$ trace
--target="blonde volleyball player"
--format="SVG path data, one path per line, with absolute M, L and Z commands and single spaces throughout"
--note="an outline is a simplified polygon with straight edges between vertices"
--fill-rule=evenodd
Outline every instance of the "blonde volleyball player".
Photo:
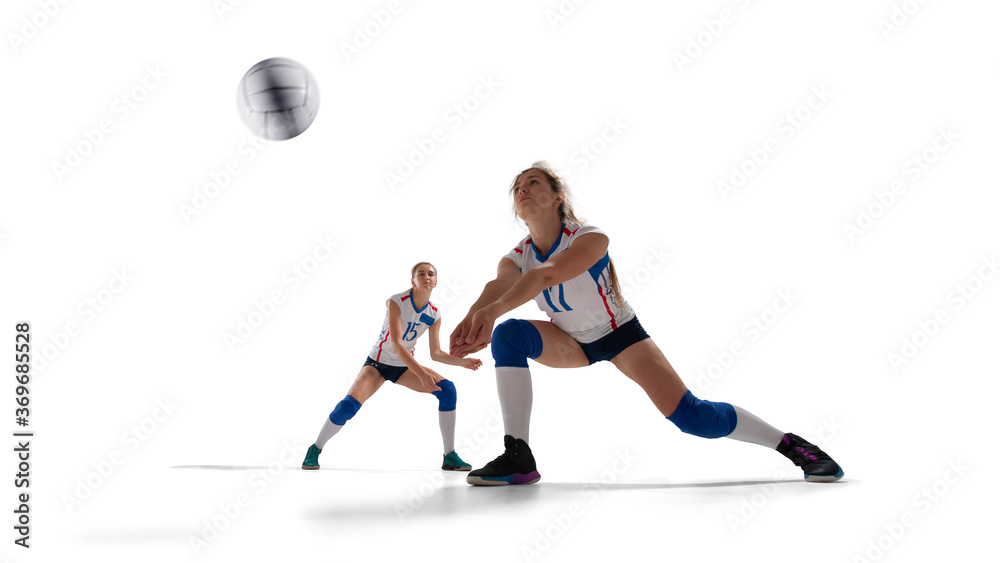
M 778 430 L 738 406 L 698 399 L 690 392 L 659 349 L 643 329 L 630 305 L 623 299 L 608 251 L 608 235 L 576 219 L 563 181 L 542 161 L 518 174 L 510 190 L 517 215 L 527 224 L 530 234 L 500 261 L 496 279 L 488 283 L 468 314 L 451 335 L 450 352 L 459 358 L 490 345 L 496 362 L 497 384 L 505 428 L 504 453 L 482 468 L 471 472 L 466 479 L 472 485 L 531 484 L 541 479 L 528 443 L 532 388 L 527 358 L 552 368 L 576 368 L 607 360 L 640 386 L 663 415 L 685 433 L 706 438 L 727 437 L 777 450 L 803 469 L 807 481 L 836 481 L 844 475 L 838 464 L 816 446 L 795 435 Z M 509 319 L 494 327 L 496 318 L 533 299 L 552 322 Z M 594 405 L 601 412 L 611 412 L 614 404 Z
M 301 468 L 309 471 L 319 469 L 318 457 L 327 441 L 333 436 L 357 413 L 360 408 L 387 380 L 415 391 L 434 395 L 439 401 L 439 421 L 444 447 L 443 470 L 469 471 L 472 467 L 463 461 L 454 450 L 457 393 L 454 384 L 434 371 L 419 364 L 413 357 L 416 342 L 424 332 L 429 332 L 431 358 L 435 361 L 476 371 L 483 363 L 474 358 L 458 358 L 444 352 L 440 349 L 440 313 L 430 301 L 431 292 L 437 285 L 437 269 L 428 262 L 420 262 L 411 269 L 411 289 L 391 296 L 386 303 L 387 310 L 383 327 L 360 372 L 345 398 L 339 402 L 324 422 L 316 442 L 309 447 Z

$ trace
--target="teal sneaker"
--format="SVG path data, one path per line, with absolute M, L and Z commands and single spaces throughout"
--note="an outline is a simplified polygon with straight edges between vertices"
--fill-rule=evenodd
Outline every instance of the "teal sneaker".
M 307 470 L 318 470 L 320 467 L 318 463 L 318 457 L 322 450 L 313 445 L 311 445 L 308 450 L 302 465 L 302 469 Z
M 471 465 L 463 461 L 453 449 L 451 452 L 444 456 L 442 470 L 457 471 L 467 471 L 471 470 Z

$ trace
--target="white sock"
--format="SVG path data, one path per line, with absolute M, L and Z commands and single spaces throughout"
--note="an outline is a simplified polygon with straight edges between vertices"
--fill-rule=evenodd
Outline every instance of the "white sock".
M 343 425 L 337 425 L 331 422 L 328 417 L 327 417 L 316 441 L 315 444 L 318 448 L 322 450 L 328 440 L 343 428 Z
M 457 409 L 449 411 L 439 411 L 439 421 L 444 447 L 444 456 L 454 450 L 454 439 L 456 423 L 456 417 Z
M 497 367 L 497 386 L 504 422 L 505 433 L 528 442 L 530 415 L 532 403 L 532 388 L 529 368 L 511 367 Z
M 773 449 L 781 442 L 784 432 L 777 429 L 745 410 L 738 406 L 732 405 L 737 414 L 737 424 L 733 432 L 726 437 L 736 440 L 752 443 L 767 447 Z

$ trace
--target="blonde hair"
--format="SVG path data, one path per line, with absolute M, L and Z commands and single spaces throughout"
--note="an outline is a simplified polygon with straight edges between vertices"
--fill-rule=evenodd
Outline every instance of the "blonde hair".
M 535 170 L 541 173 L 547 178 L 554 193 L 562 196 L 563 200 L 559 207 L 559 214 L 561 222 L 567 220 L 578 223 L 585 223 L 585 221 L 577 217 L 573 208 L 570 191 L 564 180 L 558 174 L 546 161 L 537 161 L 531 165 L 528 169 L 523 170 L 513 181 L 508 193 L 512 196 L 518 178 L 528 171 Z
M 509 190 L 509 195 L 513 196 L 514 189 L 518 178 L 525 173 L 534 170 L 539 172 L 548 179 L 550 187 L 554 193 L 560 195 L 563 199 L 558 210 L 560 220 L 584 224 L 585 220 L 578 218 L 575 213 L 571 199 L 571 193 L 566 183 L 552 167 L 545 161 L 537 161 L 517 175 L 514 179 Z M 613 298 L 620 308 L 625 308 L 625 305 L 613 260 L 609 260 L 609 277 L 613 294 Z
M 437 274 L 437 269 L 434 265 L 429 262 L 423 261 L 425 262 L 419 262 L 412 267 L 411 272 L 411 279 L 415 277 L 417 269 L 422 265 L 427 265 L 434 269 L 435 275 Z

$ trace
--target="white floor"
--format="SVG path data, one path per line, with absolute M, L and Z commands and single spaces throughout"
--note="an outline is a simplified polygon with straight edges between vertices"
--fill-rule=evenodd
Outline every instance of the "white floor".
M 535 485 L 514 487 L 470 487 L 463 474 L 419 468 L 413 459 L 401 470 L 333 462 L 318 471 L 301 471 L 297 461 L 280 466 L 277 461 L 291 456 L 292 443 L 278 451 L 272 463 L 256 465 L 192 464 L 123 473 L 71 515 L 63 514 L 52 530 L 39 528 L 36 555 L 110 556 L 110 560 L 222 561 L 308 558 L 329 561 L 455 558 L 474 561 L 695 560 L 858 561 L 882 560 L 877 541 L 891 561 L 971 560 L 988 544 L 989 518 L 972 516 L 980 502 L 976 481 L 986 481 L 985 468 L 974 467 L 964 476 L 941 467 L 912 468 L 899 480 L 891 458 L 843 461 L 848 476 L 835 484 L 805 483 L 794 467 L 762 449 L 727 441 L 705 442 L 677 435 L 671 440 L 672 460 L 658 471 L 662 456 L 646 457 L 653 449 L 598 445 L 558 460 L 540 453 L 542 480 Z M 952 483 L 934 495 L 935 481 L 948 478 Z M 337 447 L 331 441 L 324 456 L 331 459 Z M 925 483 L 931 492 L 923 498 L 919 483 Z M 476 463 L 486 462 L 490 455 L 476 455 Z
M 32 322 L 30 550 L 15 545 L 15 437 L 3 444 L 6 561 L 436 561 L 626 561 L 963 562 L 996 559 L 996 417 L 1000 296 L 997 167 L 1000 84 L 1000 3 L 899 0 L 682 2 L 549 0 L 320 2 L 300 0 L 127 1 L 6 0 L 2 5 L 5 130 L 0 141 L 0 370 L 6 370 L 0 421 L 14 431 L 13 326 Z M 703 399 L 735 403 L 774 425 L 816 442 L 845 467 L 844 481 L 810 485 L 780 454 L 743 443 L 686 437 L 662 417 L 638 388 L 608 364 L 577 370 L 535 370 L 531 440 L 543 480 L 531 487 L 475 488 L 442 471 L 435 400 L 387 384 L 325 448 L 320 472 L 298 469 L 326 414 L 346 393 L 383 322 L 386 298 L 407 288 L 412 264 L 430 259 L 441 279 L 434 293 L 444 340 L 467 313 L 503 257 L 528 232 L 514 220 L 507 190 L 515 176 L 537 159 L 547 159 L 568 178 L 579 215 L 606 232 L 625 297 L 685 382 Z M 313 72 L 323 99 L 313 125 L 293 140 L 262 143 L 242 124 L 234 93 L 248 67 L 274 56 L 293 57 Z M 418 342 L 416 358 L 455 382 L 459 395 L 457 451 L 477 468 L 499 455 L 503 439 L 489 349 L 478 373 L 430 363 L 426 338 Z M 544 319 L 530 301 L 509 316 Z

